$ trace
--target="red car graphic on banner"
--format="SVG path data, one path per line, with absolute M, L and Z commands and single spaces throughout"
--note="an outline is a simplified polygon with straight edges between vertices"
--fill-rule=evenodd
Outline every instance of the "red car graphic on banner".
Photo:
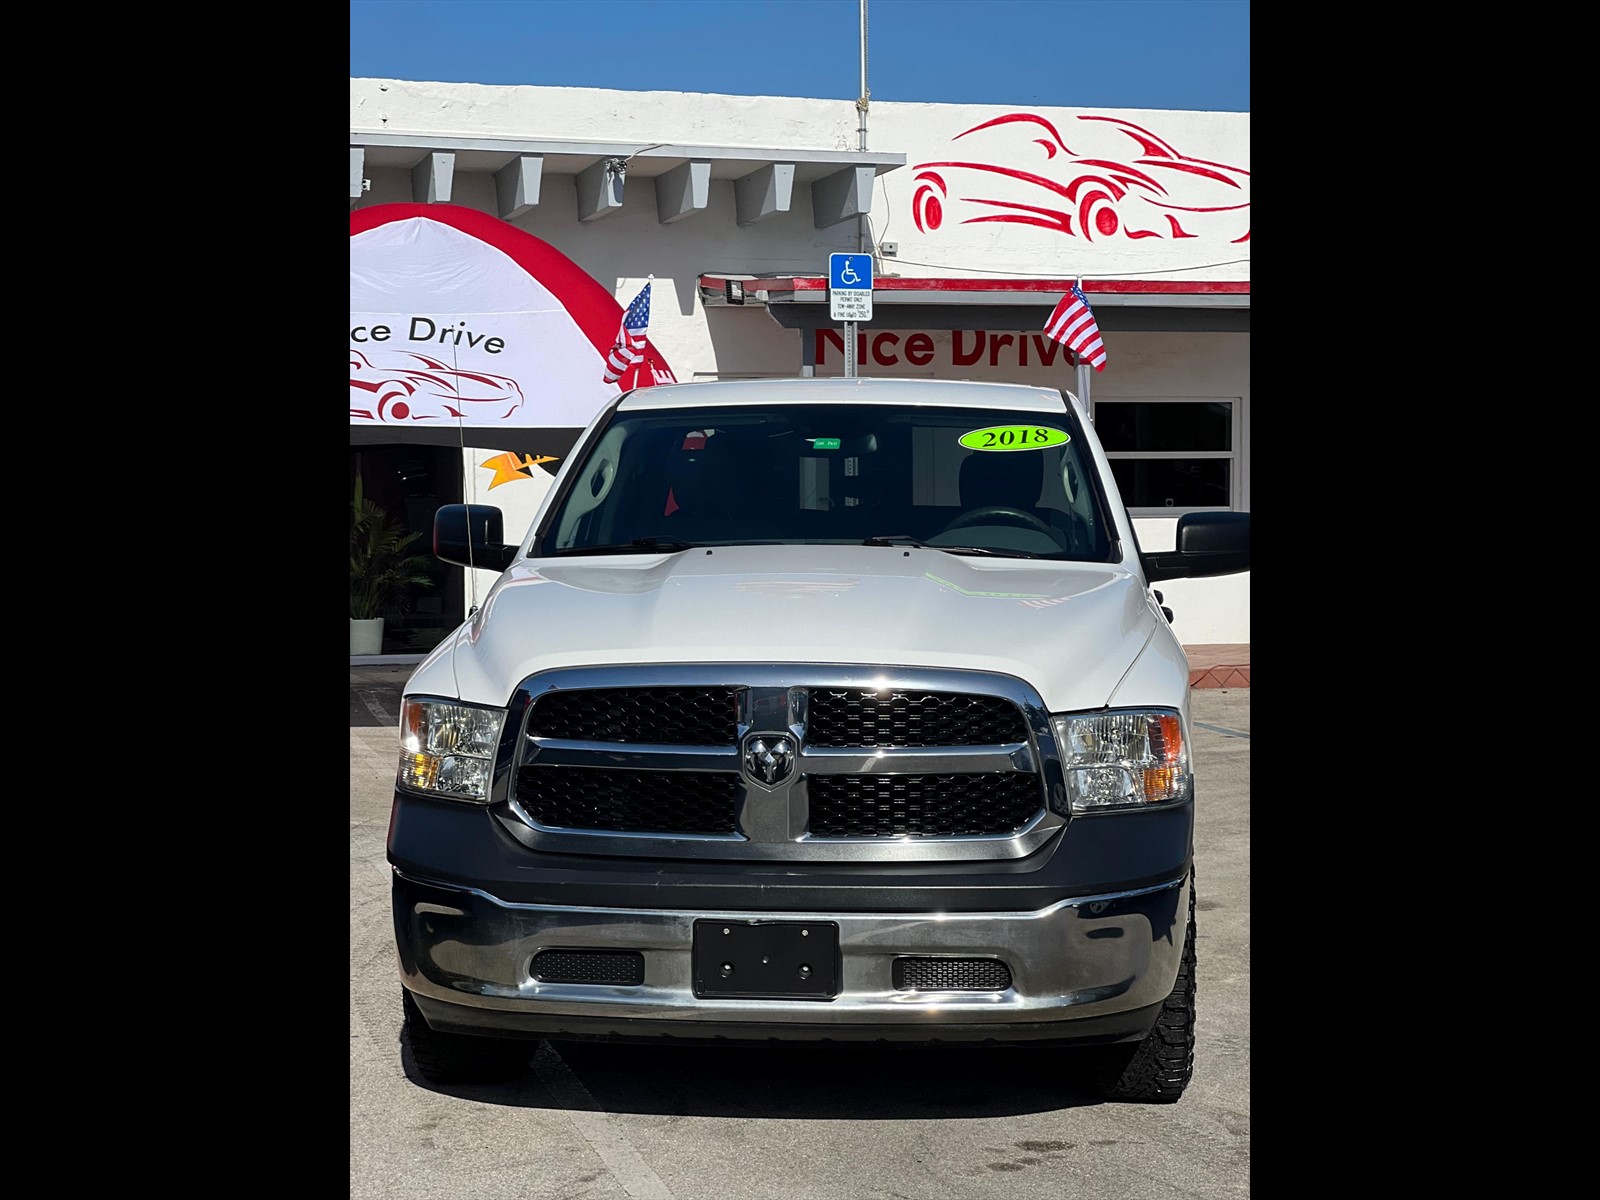
M 1005 147 L 1014 151 L 1016 132 L 1033 132 L 1037 158 L 1028 170 L 999 161 L 973 160 L 920 162 L 914 170 L 913 220 L 920 231 L 931 234 L 956 215 L 959 224 L 1004 223 L 1031 225 L 1090 241 L 1121 236 L 1129 239 L 1215 237 L 1238 243 L 1249 242 L 1248 170 L 1183 155 L 1153 132 L 1120 118 L 1080 114 L 1078 121 L 1099 123 L 1094 130 L 1113 129 L 1134 144 L 1123 158 L 1074 154 L 1050 119 L 1031 113 L 1012 112 L 958 133 L 952 141 L 983 133 L 973 145 L 1011 136 Z M 1090 126 L 1073 131 L 1090 137 Z
M 374 363 L 366 354 L 351 349 L 351 417 L 397 423 L 463 419 L 473 425 L 509 419 L 526 401 L 519 384 L 513 378 L 479 372 L 456 370 L 440 360 L 424 354 L 400 351 L 385 352 L 381 363 Z

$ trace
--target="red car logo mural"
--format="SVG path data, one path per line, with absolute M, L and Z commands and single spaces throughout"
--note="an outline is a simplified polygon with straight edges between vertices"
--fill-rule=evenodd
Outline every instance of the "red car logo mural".
M 398 351 L 389 352 L 389 366 L 374 364 L 365 354 L 351 350 L 351 418 L 391 422 L 422 422 L 440 419 L 464 419 L 475 425 L 508 419 L 525 404 L 525 398 L 518 382 L 510 377 L 456 369 L 426 354 Z
M 1077 121 L 1102 123 L 1095 130 L 1113 129 L 1138 147 L 1125 158 L 1080 156 L 1069 148 L 1052 122 L 1034 113 L 1008 113 L 959 133 L 951 141 L 1010 126 L 1049 135 L 1033 138 L 1048 175 L 991 162 L 973 161 L 926 162 L 914 166 L 913 221 L 925 234 L 938 230 L 954 212 L 961 216 L 959 224 L 1004 223 L 1031 225 L 1082 238 L 1187 238 L 1210 235 L 1227 236 L 1232 243 L 1249 242 L 1248 170 L 1185 156 L 1147 129 L 1118 118 L 1082 114 Z M 1088 127 L 1075 131 L 1090 136 Z

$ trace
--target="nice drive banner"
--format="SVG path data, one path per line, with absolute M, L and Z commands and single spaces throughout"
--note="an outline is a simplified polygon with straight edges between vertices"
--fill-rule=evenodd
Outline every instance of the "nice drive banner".
M 453 205 L 387 204 L 351 212 L 350 424 L 416 430 L 433 427 L 580 429 L 620 390 L 674 379 L 670 368 L 651 344 L 645 359 L 614 384 L 603 383 L 606 356 L 617 340 L 624 309 L 609 291 L 549 244 L 487 214 Z

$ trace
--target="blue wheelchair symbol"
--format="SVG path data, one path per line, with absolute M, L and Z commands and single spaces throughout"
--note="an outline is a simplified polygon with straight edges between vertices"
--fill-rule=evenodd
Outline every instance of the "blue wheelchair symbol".
M 830 256 L 830 286 L 836 289 L 865 291 L 873 287 L 872 276 L 872 261 L 869 255 L 838 254 Z M 863 269 L 856 267 L 859 261 Z

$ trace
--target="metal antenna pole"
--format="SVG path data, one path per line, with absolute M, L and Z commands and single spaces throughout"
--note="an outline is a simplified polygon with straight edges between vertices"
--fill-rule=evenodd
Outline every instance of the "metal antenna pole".
M 858 110 L 858 149 L 864 153 L 867 149 L 867 119 L 870 93 L 867 80 L 868 58 L 868 37 L 867 0 L 859 0 L 860 40 L 860 87 L 856 106 Z M 858 250 L 865 252 L 867 247 L 866 218 L 864 214 L 858 217 Z
M 867 64 L 868 60 L 867 37 L 867 0 L 859 0 L 860 40 L 860 87 L 856 105 L 858 112 L 858 149 L 864 152 L 867 148 L 867 113 L 868 107 Z M 856 321 L 844 322 L 845 355 L 844 360 L 844 374 L 846 378 L 855 378 L 857 371 L 857 358 Z M 857 216 L 857 231 L 858 251 L 867 253 L 867 218 L 865 213 Z
M 1076 377 L 1078 396 L 1083 406 L 1085 418 L 1092 426 L 1093 423 L 1090 401 L 1090 367 L 1087 361 L 1076 354 Z M 1075 283 L 1080 290 L 1082 286 L 1082 276 L 1078 275 Z
M 860 28 L 860 87 L 857 105 L 859 116 L 859 149 L 863 151 L 867 150 L 867 114 L 870 95 L 867 82 L 868 40 L 867 0 L 859 0 Z

